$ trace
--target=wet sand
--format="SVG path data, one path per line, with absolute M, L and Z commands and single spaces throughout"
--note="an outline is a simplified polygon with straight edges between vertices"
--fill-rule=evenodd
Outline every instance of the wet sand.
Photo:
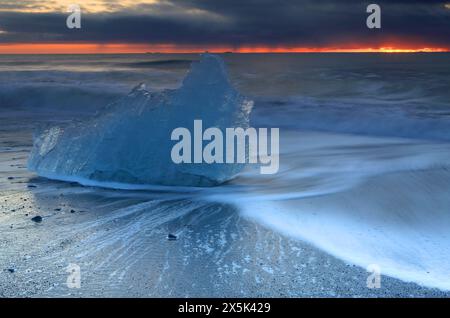
M 29 178 L 28 173 L 16 173 L 20 176 L 8 181 L 14 190 L 2 191 L 0 198 L 0 269 L 0 297 L 250 297 L 449 297 L 449 293 L 382 276 L 380 289 L 369 289 L 366 285 L 368 274 L 364 269 L 341 261 L 304 242 L 281 235 L 244 217 L 231 205 L 182 199 L 165 201 L 164 194 L 153 194 L 154 198 L 150 198 L 148 193 L 96 189 L 38 178 Z M 81 288 L 69 288 L 66 283 L 69 275 L 66 271 L 69 264 L 79 264 L 81 272 Z M 42 223 L 32 222 L 31 217 L 41 215 Z M 166 239 L 170 232 L 178 238 L 172 241 Z

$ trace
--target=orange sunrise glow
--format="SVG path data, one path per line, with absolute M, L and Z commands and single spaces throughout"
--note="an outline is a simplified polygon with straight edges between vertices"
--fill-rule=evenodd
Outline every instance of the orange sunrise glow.
M 0 54 L 114 54 L 137 53 L 155 52 L 162 53 L 197 53 L 207 51 L 217 53 L 223 52 L 246 53 L 417 53 L 450 52 L 450 48 L 418 46 L 413 47 L 388 45 L 375 48 L 369 47 L 316 47 L 278 47 L 256 46 L 245 46 L 236 48 L 232 48 L 225 46 L 203 47 L 191 46 L 180 46 L 173 44 L 159 44 L 155 45 L 139 44 L 115 43 L 109 44 L 87 43 L 26 43 L 4 44 L 0 44 Z

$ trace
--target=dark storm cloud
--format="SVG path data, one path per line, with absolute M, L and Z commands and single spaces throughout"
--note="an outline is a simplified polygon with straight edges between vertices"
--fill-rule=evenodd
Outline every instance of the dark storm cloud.
M 65 25 L 67 15 L 52 13 L 36 13 L 0 12 L 0 30 L 6 31 L 0 35 L 0 42 L 66 42 L 169 43 L 203 45 L 228 45 L 237 47 L 244 45 L 296 46 L 338 46 L 344 44 L 356 44 L 377 45 L 387 41 L 401 39 L 448 47 L 450 43 L 450 9 L 445 7 L 446 1 L 428 0 L 424 1 L 406 0 L 376 1 L 361 1 L 355 0 L 337 1 L 299 0 L 295 1 L 277 0 L 169 0 L 150 5 L 144 4 L 112 13 L 82 14 L 82 30 L 68 30 Z M 382 7 L 382 30 L 368 30 L 365 24 L 367 16 L 366 9 L 367 5 L 374 2 Z M 116 7 L 121 1 L 115 1 Z

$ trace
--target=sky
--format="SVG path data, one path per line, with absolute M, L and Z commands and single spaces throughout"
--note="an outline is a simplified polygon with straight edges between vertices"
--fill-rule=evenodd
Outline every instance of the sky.
M 46 0 L 0 0 L 0 53 L 116 53 L 229 51 L 238 52 L 305 52 L 376 51 L 389 52 L 434 51 L 450 50 L 450 0 L 374 0 L 370 1 L 352 0 L 159 0 Z M 366 8 L 371 2 L 381 6 L 381 29 L 369 29 L 366 25 L 367 13 Z M 81 29 L 68 29 L 66 23 L 68 6 L 74 3 L 81 7 Z

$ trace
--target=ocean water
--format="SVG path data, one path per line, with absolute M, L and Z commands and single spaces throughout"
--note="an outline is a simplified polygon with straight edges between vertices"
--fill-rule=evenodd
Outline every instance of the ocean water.
M 101 259 L 103 264 L 110 262 L 120 264 L 112 276 L 123 277 L 149 253 L 143 242 L 150 229 L 159 232 L 162 224 L 198 213 L 201 218 L 232 210 L 245 219 L 290 239 L 305 242 L 346 262 L 365 268 L 377 263 L 383 275 L 441 290 L 450 290 L 450 162 L 450 54 L 223 54 L 233 84 L 241 93 L 256 101 L 250 120 L 253 127 L 280 127 L 280 171 L 274 175 L 262 175 L 251 166 L 227 184 L 212 188 L 162 187 L 150 185 L 137 192 L 130 184 L 128 190 L 104 189 L 95 186 L 118 188 L 113 184 L 66 184 L 37 177 L 26 169 L 27 156 L 31 148 L 33 131 L 44 125 L 66 123 L 91 117 L 102 107 L 126 94 L 139 83 L 145 83 L 150 91 L 178 87 L 192 61 L 200 58 L 193 54 L 143 54 L 139 55 L 54 55 L 0 56 L 0 194 L 3 200 L 0 221 L 5 227 L 2 235 L 6 237 L 14 229 L 5 229 L 11 220 L 22 226 L 26 221 L 15 218 L 13 210 L 20 210 L 24 197 L 23 212 L 36 213 L 36 209 L 61 203 L 61 196 L 82 205 L 82 209 L 104 211 L 94 219 L 83 219 L 75 224 L 56 217 L 60 226 L 48 227 L 60 241 L 74 241 L 86 247 L 81 253 L 69 247 L 69 252 L 39 255 L 49 263 L 54 263 L 56 258 L 69 259 L 88 264 L 87 259 Z M 233 236 L 218 225 L 221 230 L 214 242 L 198 245 L 207 253 L 224 247 Z M 115 220 L 125 224 L 108 233 L 93 229 L 107 225 Z M 291 250 L 282 255 L 292 263 L 301 262 L 301 257 Z M 18 247 L 10 248 L 0 259 L 6 266 Z M 242 254 L 230 262 L 243 273 Z M 277 276 L 273 266 L 265 268 L 265 272 Z M 42 250 L 51 250 L 52 244 L 40 245 Z M 181 238 L 186 231 L 177 229 Z M 218 262 L 214 270 L 223 269 Z M 109 248 L 117 253 L 106 254 Z M 273 247 L 267 241 L 267 250 Z

